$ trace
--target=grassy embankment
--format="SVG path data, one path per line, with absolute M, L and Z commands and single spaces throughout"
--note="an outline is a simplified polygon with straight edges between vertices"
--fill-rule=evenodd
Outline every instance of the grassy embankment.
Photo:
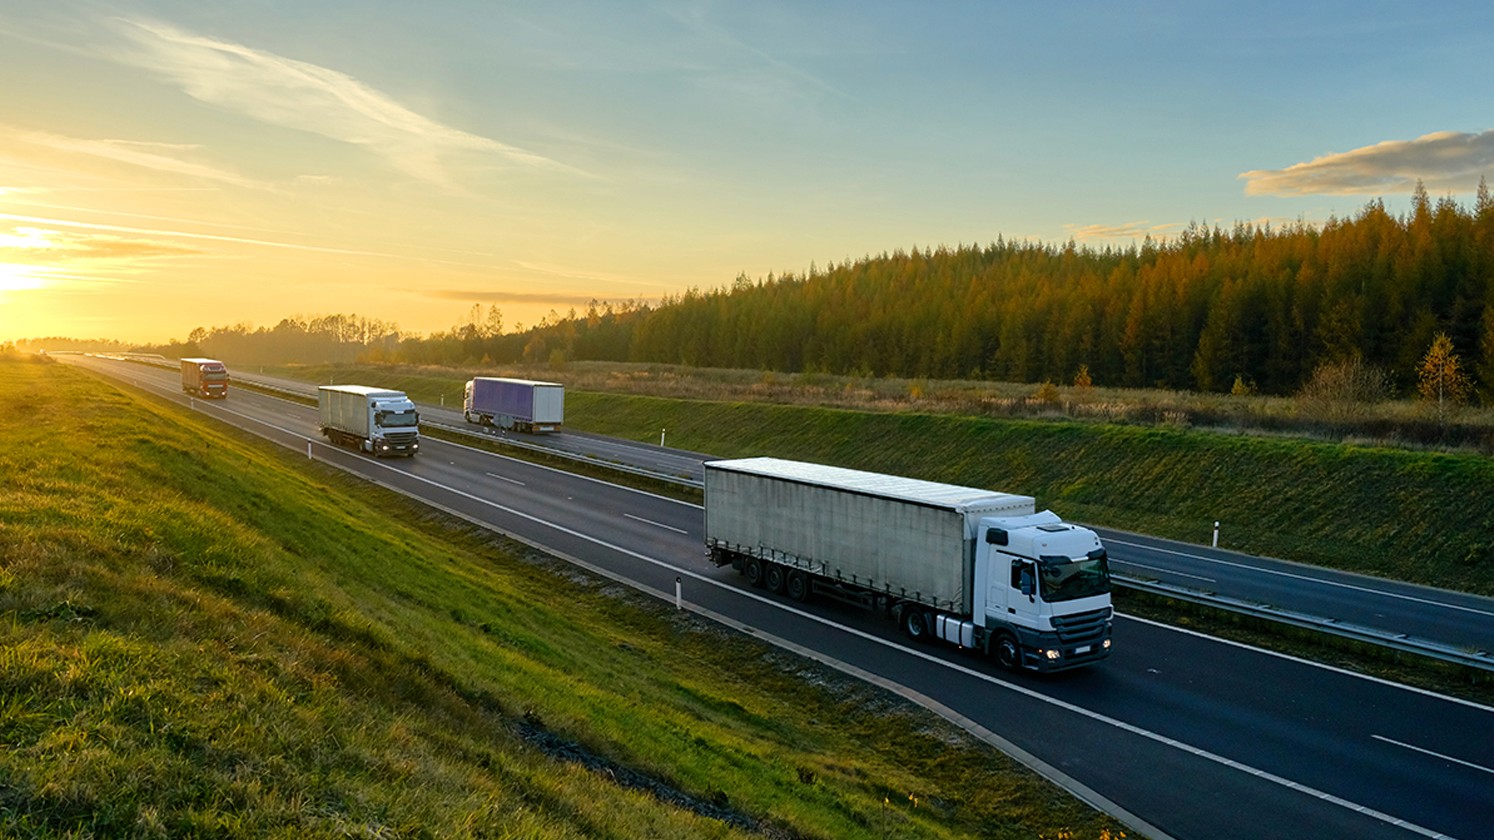
M 883 694 L 545 558 L 333 470 L 138 393 L 116 391 L 77 369 L 0 354 L 0 433 L 7 442 L 0 459 L 0 830 L 5 836 L 175 836 L 802 837 L 1106 836 L 1107 821 L 931 716 Z
M 724 457 L 775 455 L 1029 494 L 1069 519 L 1207 544 L 1214 520 L 1220 520 L 1222 547 L 1494 596 L 1494 459 L 1474 454 L 1442 453 L 1277 437 L 1060 419 L 1034 420 L 892 410 L 894 404 L 859 410 L 751 402 L 662 398 L 640 395 L 647 368 L 619 388 L 630 394 L 568 389 L 566 415 L 571 427 L 652 443 L 665 428 L 669 445 Z M 353 378 L 404 389 L 421 401 L 460 400 L 463 372 L 424 368 L 303 368 L 297 376 L 348 381 Z M 676 371 L 659 388 L 679 392 Z

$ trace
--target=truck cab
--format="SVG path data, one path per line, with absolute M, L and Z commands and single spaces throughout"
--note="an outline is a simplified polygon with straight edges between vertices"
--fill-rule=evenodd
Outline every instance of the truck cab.
M 413 455 L 419 448 L 418 437 L 419 414 L 414 403 L 402 393 L 386 398 L 373 398 L 370 403 L 370 431 L 368 447 L 372 453 L 379 456 L 395 454 Z
M 1003 667 L 1053 671 L 1091 663 L 1109 657 L 1112 614 L 1110 598 L 1111 583 L 1106 552 L 1094 531 L 1065 522 L 1050 511 L 1016 517 L 987 517 L 979 521 L 974 614 L 984 617 L 991 651 Z

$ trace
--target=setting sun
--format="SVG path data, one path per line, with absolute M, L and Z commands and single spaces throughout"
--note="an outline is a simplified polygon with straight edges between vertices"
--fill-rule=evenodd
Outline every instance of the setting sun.
M 19 291 L 31 291 L 43 289 L 48 285 L 43 275 L 48 270 L 34 265 L 0 263 L 0 293 Z

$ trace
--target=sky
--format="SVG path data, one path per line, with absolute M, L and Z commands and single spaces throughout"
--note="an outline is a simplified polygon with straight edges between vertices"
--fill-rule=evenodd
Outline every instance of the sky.
M 136 2 L 0 0 L 0 341 L 58 335 L 159 344 L 218 326 L 272 327 L 286 317 L 354 314 L 424 336 L 466 322 L 473 306 L 498 307 L 509 330 L 600 301 L 658 301 L 664 297 L 898 250 L 1011 240 L 1123 247 L 1199 224 L 1320 222 L 1353 216 L 1374 198 L 1402 214 L 1416 183 L 1470 206 L 1480 178 L 1494 172 L 1494 2 L 1018 2 L 481 0 L 237 0 Z

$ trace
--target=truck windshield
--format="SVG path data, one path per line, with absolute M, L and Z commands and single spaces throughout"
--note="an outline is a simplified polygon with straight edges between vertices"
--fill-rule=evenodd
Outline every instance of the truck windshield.
M 382 428 L 415 427 L 418 423 L 418 413 L 412 410 L 398 412 L 382 411 L 376 413 L 376 421 Z
M 206 382 L 218 382 L 227 381 L 228 377 L 227 372 L 223 370 L 217 370 L 207 369 L 202 372 L 202 380 Z
M 1058 556 L 1040 556 L 1041 582 L 1041 595 L 1045 601 L 1054 602 L 1071 600 L 1105 594 L 1111 590 L 1107 556 L 1103 550 L 1098 550 L 1087 557 L 1073 558 Z

